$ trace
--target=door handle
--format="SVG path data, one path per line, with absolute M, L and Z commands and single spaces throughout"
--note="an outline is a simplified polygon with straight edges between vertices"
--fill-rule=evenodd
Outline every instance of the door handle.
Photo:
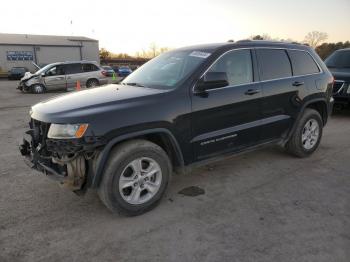
M 63 77 L 57 77 L 54 79 L 59 80 L 63 80 L 65 78 Z
M 295 81 L 295 83 L 294 81 L 292 85 L 297 87 L 298 86 L 304 85 L 304 82 Z
M 260 92 L 260 90 L 256 89 L 250 89 L 246 91 L 245 94 L 246 95 L 252 95 L 256 94 Z

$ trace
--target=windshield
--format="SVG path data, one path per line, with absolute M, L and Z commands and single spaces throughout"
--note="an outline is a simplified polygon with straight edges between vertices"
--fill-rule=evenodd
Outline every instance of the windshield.
M 122 83 L 125 84 L 131 84 L 148 87 L 159 88 L 171 89 L 178 83 L 194 71 L 210 54 L 204 52 L 189 50 L 191 51 L 185 50 L 187 51 L 171 51 L 158 56 L 145 64 L 139 68 L 125 79 Z
M 47 65 L 44 67 L 35 72 L 35 74 L 39 75 L 47 71 L 47 69 L 48 69 L 54 65 L 50 64 L 48 65 Z
M 350 51 L 336 51 L 325 60 L 327 67 L 334 68 L 350 68 Z

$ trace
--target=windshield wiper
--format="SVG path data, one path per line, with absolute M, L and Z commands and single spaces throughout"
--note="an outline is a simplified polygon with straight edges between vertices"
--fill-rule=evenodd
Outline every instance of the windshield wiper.
M 131 82 L 123 83 L 125 82 L 121 83 L 124 85 L 136 86 L 139 87 L 145 87 L 145 86 L 139 83 L 133 82 L 135 83 Z

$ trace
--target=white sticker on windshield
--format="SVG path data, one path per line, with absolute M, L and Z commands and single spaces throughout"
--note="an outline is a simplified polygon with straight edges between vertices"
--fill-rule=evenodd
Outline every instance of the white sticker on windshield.
M 206 58 L 210 56 L 212 54 L 210 53 L 198 51 L 194 51 L 190 53 L 189 56 L 204 58 Z

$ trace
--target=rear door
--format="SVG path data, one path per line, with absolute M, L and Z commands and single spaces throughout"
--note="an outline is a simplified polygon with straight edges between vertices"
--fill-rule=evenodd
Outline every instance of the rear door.
M 63 65 L 57 65 L 52 67 L 45 72 L 44 80 L 46 89 L 49 90 L 53 90 L 66 89 L 66 79 L 64 67 Z
M 224 87 L 207 90 L 205 95 L 192 94 L 192 138 L 191 142 L 193 146 L 195 154 L 195 158 L 199 160 L 203 159 L 227 152 L 234 151 L 259 143 L 260 137 L 261 100 L 261 90 L 259 82 L 256 82 L 253 69 L 252 50 L 248 49 L 238 49 L 229 51 L 221 57 L 209 68 L 208 72 L 222 72 L 226 73 L 229 85 Z
M 293 85 L 294 80 L 292 74 L 292 67 L 286 49 L 279 49 L 257 48 L 256 51 L 259 67 L 259 73 L 262 86 L 263 98 L 262 109 L 263 121 L 261 137 L 262 135 L 262 140 L 267 141 L 280 138 L 288 131 L 292 123 L 292 118 L 295 113 L 297 108 L 294 102 L 297 100 L 299 87 Z
M 307 95 L 310 88 L 315 88 L 315 78 L 314 74 L 320 72 L 318 66 L 310 55 L 306 52 L 301 50 L 273 49 L 258 48 L 256 51 L 258 60 L 260 77 L 262 85 L 263 95 L 262 111 L 263 115 L 263 122 L 265 123 L 262 127 L 262 139 L 266 141 L 276 139 L 285 138 L 288 132 L 294 123 L 301 108 L 303 98 Z
M 77 83 L 79 80 L 81 85 L 85 84 L 86 83 L 82 81 L 82 64 L 80 63 L 73 63 L 71 64 L 67 64 L 65 65 L 66 71 L 67 85 L 67 89 L 69 89 L 70 90 L 75 88 L 77 84 Z

